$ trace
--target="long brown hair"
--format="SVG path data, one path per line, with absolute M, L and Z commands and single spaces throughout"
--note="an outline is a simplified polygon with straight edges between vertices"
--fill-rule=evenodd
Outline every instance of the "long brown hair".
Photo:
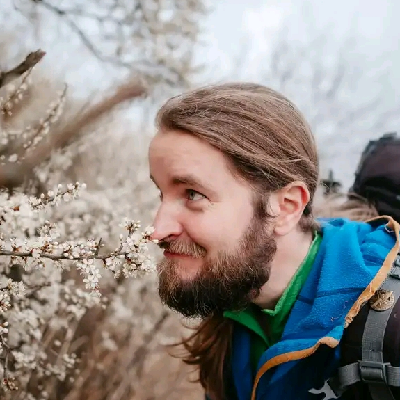
M 156 122 L 160 130 L 178 130 L 198 137 L 221 151 L 226 157 L 232 168 L 232 172 L 252 185 L 257 192 L 266 195 L 278 190 L 295 181 L 305 182 L 312 198 L 304 212 L 299 224 L 304 231 L 314 230 L 317 226 L 311 208 L 312 200 L 318 184 L 319 172 L 319 161 L 315 142 L 309 126 L 302 114 L 287 98 L 272 89 L 252 83 L 229 83 L 196 89 L 170 99 L 162 106 L 157 115 Z M 224 384 L 224 366 L 229 358 L 233 325 L 232 321 L 224 319 L 222 315 L 214 315 L 202 321 L 191 336 L 178 343 L 184 347 L 187 353 L 182 357 L 184 362 L 199 368 L 199 381 L 213 400 L 223 400 L 225 391 Z

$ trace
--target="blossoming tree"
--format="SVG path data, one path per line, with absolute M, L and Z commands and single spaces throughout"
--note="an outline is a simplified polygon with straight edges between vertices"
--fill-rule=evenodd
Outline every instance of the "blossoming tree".
M 0 206 L 0 373 L 1 377 L 0 398 L 34 400 L 65 397 L 68 387 L 60 388 L 60 382 L 72 385 L 80 370 L 82 339 L 76 332 L 88 310 L 97 307 L 107 308 L 109 298 L 101 292 L 100 281 L 103 274 L 106 279 L 114 278 L 120 281 L 127 278 L 140 276 L 153 268 L 148 249 L 150 228 L 141 229 L 140 222 L 127 219 L 121 221 L 123 230 L 115 247 L 108 242 L 114 232 L 99 229 L 99 224 L 104 224 L 104 218 L 97 219 L 93 212 L 98 194 L 89 193 L 83 183 L 56 184 L 49 179 L 54 156 L 73 142 L 74 136 L 119 104 L 143 94 L 143 88 L 132 84 L 121 88 L 113 95 L 88 108 L 63 125 L 59 125 L 67 95 L 67 87 L 63 88 L 50 104 L 46 113 L 31 124 L 18 129 L 12 123 L 13 114 L 19 112 L 26 97 L 32 96 L 30 79 L 34 66 L 44 57 L 44 51 L 30 53 L 23 62 L 11 70 L 0 73 Z M 106 213 L 104 204 L 101 210 L 103 218 Z M 99 232 L 109 232 L 102 237 Z

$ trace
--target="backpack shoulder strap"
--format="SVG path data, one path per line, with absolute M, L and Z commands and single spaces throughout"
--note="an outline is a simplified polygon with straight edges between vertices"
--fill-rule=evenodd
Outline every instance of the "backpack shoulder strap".
M 400 298 L 400 252 L 396 258 L 388 275 L 380 288 L 371 299 L 368 304 L 368 312 L 362 336 L 361 351 L 362 356 L 360 360 L 343 366 L 339 368 L 335 376 L 329 380 L 329 384 L 336 395 L 340 397 L 348 387 L 360 381 L 366 383 L 369 389 L 370 395 L 373 400 L 396 400 L 389 386 L 400 387 L 400 367 L 394 367 L 388 362 L 384 362 L 383 349 L 386 327 L 394 306 Z

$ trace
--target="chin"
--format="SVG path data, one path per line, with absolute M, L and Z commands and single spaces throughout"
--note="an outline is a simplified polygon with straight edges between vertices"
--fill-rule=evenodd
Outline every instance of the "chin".
M 202 269 L 203 265 L 203 261 L 201 259 L 177 257 L 164 257 L 162 261 L 158 264 L 157 268 L 159 273 L 163 272 L 171 276 L 171 274 L 183 282 L 189 282 L 195 279 L 198 275 Z
M 202 268 L 202 264 L 201 260 L 195 259 L 183 259 L 179 260 L 175 260 L 174 265 L 175 272 L 178 277 L 183 281 L 191 281 L 198 275 Z
M 187 267 L 181 267 L 177 266 L 176 269 L 176 273 L 180 280 L 184 282 L 189 282 L 194 280 L 198 275 L 200 271 L 200 268 L 196 267 L 189 268 Z

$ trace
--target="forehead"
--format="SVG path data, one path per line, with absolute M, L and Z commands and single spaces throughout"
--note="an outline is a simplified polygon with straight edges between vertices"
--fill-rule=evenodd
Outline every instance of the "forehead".
M 221 180 L 225 180 L 229 177 L 234 178 L 229 169 L 228 164 L 222 152 L 196 137 L 188 133 L 177 131 L 159 131 L 151 142 L 149 149 L 149 162 L 151 175 L 157 180 L 167 177 L 172 179 L 176 176 L 180 176 L 189 175 L 197 177 L 208 183 L 212 183 Z

